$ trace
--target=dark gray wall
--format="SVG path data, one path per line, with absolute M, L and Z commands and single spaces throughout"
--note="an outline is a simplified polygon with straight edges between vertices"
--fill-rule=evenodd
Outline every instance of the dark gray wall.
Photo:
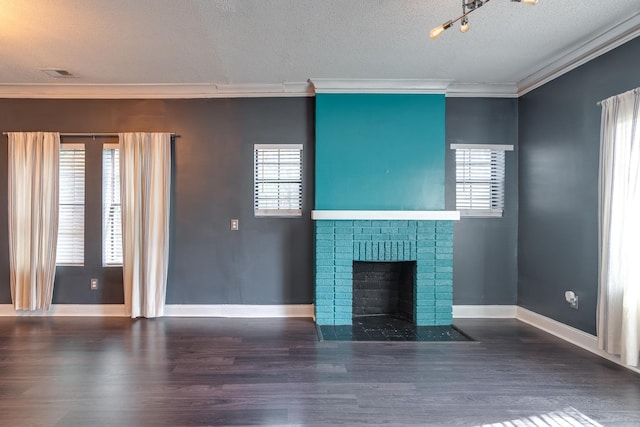
M 0 100 L 0 132 L 39 130 L 70 132 L 172 131 L 179 135 L 174 144 L 174 157 L 170 258 L 167 304 L 270 304 L 311 303 L 313 291 L 313 226 L 310 216 L 313 200 L 314 98 L 258 98 L 250 99 L 177 100 Z M 54 293 L 54 303 L 123 303 L 120 269 L 100 266 L 100 148 L 104 138 L 89 141 L 87 182 L 86 267 L 60 267 Z M 302 218 L 255 218 L 253 214 L 253 143 L 302 143 L 304 147 L 304 213 Z M 7 221 L 7 148 L 0 152 L 0 303 L 10 303 Z M 102 279 L 100 291 L 89 291 L 90 277 Z M 234 233 L 228 229 L 231 218 L 239 218 L 240 230 Z
M 520 180 L 519 195 L 520 208 L 519 229 L 518 305 L 595 335 L 597 294 L 598 254 L 598 223 L 597 219 L 600 118 L 601 108 L 595 104 L 600 100 L 640 86 L 640 37 L 522 96 L 519 101 Z M 564 290 L 573 289 L 579 297 L 579 310 L 570 309 L 564 298 Z
M 454 225 L 454 305 L 479 304 L 511 305 L 516 303 L 517 263 L 518 195 L 518 99 L 474 98 L 446 98 L 446 203 L 447 209 L 455 210 L 455 160 L 454 151 L 449 148 L 451 143 L 478 144 L 505 144 L 514 146 L 514 151 L 506 153 L 505 207 L 503 217 L 499 218 L 463 218 Z

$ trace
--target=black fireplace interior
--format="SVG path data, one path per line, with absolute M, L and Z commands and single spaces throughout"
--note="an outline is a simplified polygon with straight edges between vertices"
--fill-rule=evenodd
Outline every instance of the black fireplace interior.
M 353 301 L 352 312 L 354 318 L 373 316 L 388 316 L 400 318 L 414 323 L 414 294 L 416 265 L 416 261 L 398 262 L 369 262 L 353 261 Z

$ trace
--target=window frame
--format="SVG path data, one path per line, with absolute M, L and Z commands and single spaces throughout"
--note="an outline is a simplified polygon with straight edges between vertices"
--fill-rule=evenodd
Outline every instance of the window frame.
M 514 149 L 514 145 L 500 144 L 451 144 L 450 147 L 454 152 L 455 178 L 455 204 L 456 208 L 460 213 L 461 217 L 502 217 L 504 213 L 505 190 L 506 174 L 506 152 Z M 485 162 L 482 166 L 487 169 L 491 175 L 489 179 L 471 179 L 470 177 L 474 175 L 474 171 L 463 171 L 465 179 L 459 179 L 459 171 L 458 150 L 488 150 L 490 155 L 489 163 Z M 465 191 L 466 198 L 471 200 L 468 205 L 461 207 L 459 201 L 462 192 L 458 189 L 460 185 L 473 185 L 474 183 L 489 186 L 488 195 L 482 197 L 489 206 L 473 207 L 473 201 L 472 190 Z M 495 158 L 496 154 L 502 156 L 502 160 Z M 464 167 L 471 168 L 471 164 L 467 163 Z M 475 174 L 480 173 L 475 170 Z
M 58 204 L 58 235 L 56 245 L 56 267 L 83 267 L 86 263 L 86 203 L 87 167 L 87 150 L 86 143 L 76 143 L 60 142 L 58 169 L 59 167 L 59 186 L 58 191 L 59 195 Z M 63 184 L 60 178 L 62 162 L 61 158 L 63 151 L 74 151 L 76 150 L 82 150 L 84 154 L 84 159 L 82 170 L 83 191 L 82 198 L 82 238 L 80 239 L 82 243 L 82 247 L 81 251 L 82 257 L 82 261 L 60 262 L 59 258 L 61 251 L 59 251 L 62 210 L 60 207 L 63 205 L 60 200 L 62 193 L 62 188 Z M 77 203 L 72 205 L 78 205 Z M 76 222 L 72 220 L 70 222 Z M 65 203 L 65 205 L 70 205 Z
M 101 261 L 102 267 L 108 268 L 109 267 L 123 267 L 123 259 L 119 262 L 109 262 L 106 258 L 107 253 L 106 249 L 107 245 L 107 226 L 105 223 L 105 217 L 106 189 L 105 181 L 106 175 L 104 160 L 105 153 L 109 150 L 119 150 L 119 143 L 103 143 L 101 151 L 102 174 L 101 187 L 102 192 L 101 199 L 101 226 L 102 230 L 101 245 Z M 120 252 L 122 253 L 123 249 L 122 234 L 122 209 L 121 198 L 120 200 L 120 237 L 121 235 L 120 244 Z M 122 193 L 118 190 L 118 198 Z M 119 168 L 115 172 L 119 174 Z M 118 154 L 118 165 L 120 160 Z M 118 180 L 118 185 L 122 184 Z
M 304 162 L 304 151 L 303 144 L 254 144 L 253 152 L 254 164 L 253 162 L 254 184 L 254 217 L 301 217 L 303 210 L 303 184 Z M 277 174 L 279 178 L 259 178 L 259 154 L 260 150 L 290 150 L 299 152 L 299 162 L 290 162 L 291 165 L 299 164 L 299 178 L 295 179 L 283 178 L 280 177 L 280 167 L 283 163 L 279 161 Z M 266 196 L 260 194 L 261 184 L 290 184 L 297 185 L 297 197 L 281 198 L 280 193 L 281 191 L 279 185 L 276 191 L 278 195 L 274 201 L 279 205 L 282 200 L 285 207 L 270 207 L 268 208 L 260 207 Z M 296 199 L 298 207 L 291 207 Z

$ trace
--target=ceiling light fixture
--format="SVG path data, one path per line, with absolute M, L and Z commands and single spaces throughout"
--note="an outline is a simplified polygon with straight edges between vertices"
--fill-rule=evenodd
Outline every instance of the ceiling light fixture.
M 429 36 L 431 39 L 435 39 L 441 35 L 445 30 L 449 28 L 455 23 L 459 21 L 461 22 L 460 31 L 466 33 L 470 28 L 468 15 L 490 1 L 490 0 L 462 0 L 462 15 L 454 19 L 450 20 L 439 26 L 434 28 L 430 31 Z M 523 3 L 525 4 L 534 5 L 538 3 L 538 0 L 510 0 L 513 2 Z

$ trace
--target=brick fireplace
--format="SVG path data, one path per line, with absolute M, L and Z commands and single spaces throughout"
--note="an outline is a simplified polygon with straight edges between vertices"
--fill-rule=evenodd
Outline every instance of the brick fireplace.
M 422 217 L 433 217 L 437 219 L 338 219 L 334 217 L 367 216 L 360 212 L 352 215 L 327 211 L 314 211 L 315 227 L 315 308 L 316 322 L 320 325 L 351 325 L 353 316 L 353 261 L 384 262 L 415 261 L 413 317 L 417 325 L 448 325 L 452 323 L 453 233 L 453 220 L 460 218 L 457 212 L 438 211 L 434 212 L 403 213 L 397 216 Z M 385 212 L 382 217 L 394 217 L 393 213 Z

